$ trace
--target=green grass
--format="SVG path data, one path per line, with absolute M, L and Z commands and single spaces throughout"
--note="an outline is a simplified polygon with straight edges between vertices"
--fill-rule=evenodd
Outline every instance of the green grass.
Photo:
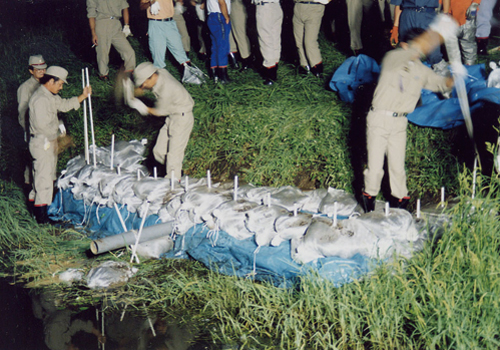
M 399 260 L 382 265 L 366 278 L 338 288 L 316 276 L 304 277 L 296 289 L 281 289 L 268 284 L 216 274 L 194 261 L 161 260 L 143 263 L 137 276 L 123 288 L 103 293 L 94 292 L 77 285 L 70 287 L 59 285 L 52 286 L 69 306 L 106 305 L 110 309 L 121 310 L 127 304 L 129 312 L 142 313 L 144 303 L 151 312 L 169 315 L 203 330 L 215 344 L 229 344 L 241 349 L 499 349 L 500 242 L 496 178 L 479 177 L 477 196 L 471 201 L 472 176 L 457 159 L 451 141 L 454 131 L 444 131 L 410 125 L 408 129 L 407 164 L 408 186 L 414 198 L 421 197 L 437 202 L 440 187 L 445 186 L 449 196 L 458 196 L 461 202 L 449 213 L 453 218 L 440 239 L 428 243 L 423 251 L 409 260 Z M 354 172 L 352 162 L 358 132 L 351 127 L 351 108 L 325 87 L 327 80 L 346 57 L 322 37 L 320 43 L 325 59 L 325 78 L 321 81 L 311 76 L 300 77 L 291 63 L 280 64 L 278 84 L 267 88 L 255 71 L 230 72 L 233 83 L 222 86 L 209 82 L 201 86 L 186 86 L 195 100 L 195 125 L 186 152 L 184 171 L 191 176 L 204 176 L 207 168 L 218 181 L 231 180 L 235 174 L 243 181 L 261 185 L 281 186 L 294 184 L 302 188 L 335 187 L 353 191 Z M 17 122 L 15 95 L 18 85 L 28 78 L 26 62 L 30 54 L 42 53 L 48 62 L 66 67 L 70 72 L 70 84 L 61 92 L 66 98 L 80 93 L 80 69 L 90 66 L 97 146 L 109 145 L 113 132 L 118 140 L 149 138 L 151 148 L 162 119 L 141 116 L 128 108 L 115 106 L 112 84 L 99 81 L 90 61 L 72 51 L 75 44 L 68 36 L 68 32 L 50 27 L 31 30 L 23 27 L 19 32 L 2 31 L 0 45 L 1 60 L 0 97 L 2 120 L 2 143 L 0 166 L 6 179 L 0 181 L 0 272 L 41 286 L 72 263 L 79 263 L 86 271 L 103 259 L 119 259 L 118 252 L 88 259 L 85 254 L 89 243 L 81 232 L 57 230 L 47 226 L 38 226 L 26 211 L 22 191 L 10 179 L 17 181 L 23 169 Z M 83 151 L 83 126 L 81 109 L 63 115 L 69 133 L 75 137 L 77 147 L 61 155 L 58 169 L 63 169 L 67 160 Z M 137 53 L 138 63 L 146 60 L 146 53 L 135 36 L 131 41 Z M 168 69 L 179 77 L 175 67 L 169 64 Z M 111 75 L 115 75 L 118 67 L 112 64 Z M 500 53 L 489 58 L 498 60 Z

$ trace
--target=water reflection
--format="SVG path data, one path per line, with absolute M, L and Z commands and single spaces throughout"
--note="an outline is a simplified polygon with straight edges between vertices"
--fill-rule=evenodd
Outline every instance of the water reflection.
M 166 319 L 150 315 L 149 317 L 134 317 L 129 312 L 123 313 L 107 313 L 103 314 L 92 307 L 80 312 L 76 312 L 68 308 L 61 308 L 56 297 L 52 293 L 25 289 L 9 285 L 5 280 L 0 280 L 1 314 L 5 324 L 0 333 L 0 349 L 15 350 L 19 349 L 28 350 L 85 350 L 89 349 L 118 350 L 192 350 L 212 349 L 207 343 L 199 340 L 200 335 L 188 326 L 183 326 L 171 319 Z

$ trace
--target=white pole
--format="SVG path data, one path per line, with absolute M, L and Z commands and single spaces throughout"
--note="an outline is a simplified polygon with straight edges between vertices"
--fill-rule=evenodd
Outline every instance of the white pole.
M 87 101 L 85 100 L 83 101 L 84 123 L 84 154 L 86 163 L 89 164 L 89 154 L 88 135 L 87 114 Z M 82 88 L 85 88 L 85 71 L 86 70 L 82 69 Z
M 445 203 L 445 189 L 444 185 L 441 189 L 441 207 L 444 207 Z
M 171 191 L 175 190 L 174 189 L 174 171 L 172 171 L 171 176 L 170 182 L 171 186 Z
M 271 207 L 271 195 L 269 192 L 267 195 L 267 206 L 270 207 Z
M 296 216 L 297 216 L 297 208 L 298 207 L 294 206 L 293 215 Z
M 233 200 L 235 201 L 237 200 L 238 192 L 238 177 L 239 176 L 235 175 L 234 180 L 234 191 Z
M 334 202 L 334 209 L 333 220 L 333 224 L 334 228 L 337 227 L 337 219 L 338 203 L 336 202 Z
M 111 143 L 111 152 L 110 167 L 111 171 L 113 168 L 114 152 L 115 136 L 116 135 L 112 134 Z
M 89 94 L 88 98 L 89 106 L 90 118 L 91 134 L 93 149 L 93 160 L 94 168 L 96 165 L 96 149 L 95 138 L 93 120 L 92 105 L 91 101 L 91 97 Z M 87 86 L 90 86 L 88 69 L 86 66 L 85 70 L 86 74 Z
M 146 202 L 146 205 L 143 212 L 142 219 L 136 241 L 132 249 L 132 256 L 130 262 L 131 264 L 136 254 L 136 252 L 138 244 L 139 243 L 143 228 L 147 213 L 149 209 L 149 202 Z
M 189 186 L 189 180 L 188 176 L 185 176 L 185 190 L 187 193 Z
M 121 170 L 119 165 L 117 168 L 117 174 L 120 175 L 121 174 Z
M 153 170 L 154 175 L 154 179 L 157 179 L 157 169 L 155 166 Z
M 477 168 L 477 154 L 474 160 L 473 180 L 472 197 L 473 200 L 475 197 L 476 182 Z
M 417 218 L 420 218 L 421 204 L 421 203 L 420 199 L 417 199 Z
M 389 212 L 390 208 L 389 202 L 386 202 L 385 205 L 385 216 L 387 217 L 389 216 Z
M 207 184 L 209 189 L 211 189 L 211 175 L 210 170 L 207 170 Z
M 114 205 L 115 211 L 116 211 L 123 229 L 125 233 L 126 232 L 128 231 L 122 216 L 120 212 L 116 203 L 114 203 Z M 140 261 L 137 255 L 135 257 L 137 263 L 140 263 Z
M 137 169 L 137 181 L 140 181 L 140 171 L 141 170 Z
M 102 311 L 102 315 L 101 319 L 102 323 L 101 332 L 102 336 L 105 337 L 105 316 L 104 311 Z M 105 345 L 103 342 L 102 347 L 103 350 L 105 349 Z

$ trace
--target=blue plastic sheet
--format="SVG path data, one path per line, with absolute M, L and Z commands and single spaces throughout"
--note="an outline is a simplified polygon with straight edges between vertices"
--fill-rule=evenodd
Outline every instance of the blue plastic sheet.
M 260 281 L 269 281 L 277 286 L 289 287 L 295 284 L 299 277 L 315 274 L 333 282 L 337 286 L 348 283 L 365 275 L 376 267 L 377 261 L 358 254 L 349 259 L 334 257 L 324 258 L 302 265 L 295 263 L 291 257 L 291 241 L 285 241 L 277 247 L 269 246 L 263 246 L 256 252 L 258 247 L 253 237 L 243 240 L 236 239 L 223 231 L 211 231 L 204 225 L 199 224 L 192 227 L 188 232 L 174 240 L 174 249 L 161 257 L 171 258 L 195 259 L 211 269 L 226 275 L 234 275 L 244 278 L 248 278 Z M 52 220 L 67 221 L 77 225 L 85 225 L 91 239 L 96 239 L 124 232 L 117 213 L 115 209 L 93 205 L 85 206 L 82 200 L 75 200 L 69 189 L 57 192 L 53 202 L 49 208 L 49 215 Z M 121 206 L 120 211 L 128 230 L 139 228 L 142 220 L 136 213 L 128 213 L 126 206 Z M 146 218 L 144 227 L 160 223 L 158 215 L 151 215 Z
M 439 94 L 424 89 L 422 90 L 421 103 L 414 111 L 407 116 L 408 120 L 413 123 L 420 126 L 448 129 L 464 124 L 464 120 L 460 107 L 458 98 L 455 90 L 452 91 L 452 98 L 446 99 Z M 367 56 L 362 55 L 355 57 L 351 57 L 344 62 L 337 70 L 334 74 L 330 82 L 330 86 L 333 90 L 338 92 L 341 100 L 348 102 L 353 103 L 356 98 L 357 89 L 360 85 L 376 82 L 380 73 L 380 68 L 376 62 Z M 465 81 L 471 112 L 472 113 L 483 106 L 485 101 L 500 105 L 500 88 L 487 88 L 487 79 L 484 64 L 471 66 L 466 66 L 468 72 L 468 76 Z

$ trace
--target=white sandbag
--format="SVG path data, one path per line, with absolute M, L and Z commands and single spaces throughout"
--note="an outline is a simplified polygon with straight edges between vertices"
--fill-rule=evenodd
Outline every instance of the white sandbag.
M 287 215 L 281 216 L 277 218 L 274 224 L 275 230 L 282 241 L 294 239 L 298 239 L 304 235 L 307 229 L 311 223 L 313 217 L 311 214 L 303 213 L 298 213 L 295 217 L 291 212 Z
M 71 178 L 82 168 L 87 164 L 84 158 L 80 154 L 68 161 L 66 168 L 61 172 L 61 176 L 58 179 L 56 184 L 59 189 L 65 190 L 71 186 Z
M 321 202 L 328 192 L 327 189 L 321 188 L 322 189 L 318 189 L 310 191 L 304 191 L 303 194 L 305 194 L 308 198 L 304 203 L 301 210 L 306 211 L 312 213 L 318 213 Z
M 277 235 L 277 233 L 274 229 L 274 222 L 279 217 L 288 214 L 288 211 L 282 207 L 273 205 L 269 206 L 265 205 L 261 205 L 250 210 L 246 214 L 245 225 L 250 232 L 254 233 L 255 237 L 255 241 L 258 246 L 268 246 Z
M 348 217 L 355 212 L 355 210 L 358 205 L 356 198 L 351 194 L 343 190 L 339 190 L 331 188 L 328 188 L 328 192 L 322 200 L 319 207 L 319 212 L 328 216 L 333 217 L 334 213 L 334 203 L 337 203 L 337 215 L 342 216 Z
M 228 201 L 220 205 L 215 209 L 213 211 L 211 215 L 215 220 L 215 227 L 227 233 L 234 238 L 241 240 L 246 239 L 253 236 L 253 233 L 248 230 L 245 224 L 246 213 L 259 205 L 257 203 L 248 201 L 243 199 L 236 201 Z M 214 225 L 210 222 L 210 218 L 204 216 L 203 218 L 209 227 L 213 229 Z
M 215 188 L 210 188 L 203 186 L 199 186 L 188 190 L 188 192 L 184 193 L 181 198 L 182 203 L 179 210 L 187 211 L 189 214 L 192 222 L 196 224 L 204 222 L 201 218 L 201 216 L 209 214 L 222 203 L 232 200 L 232 192 L 225 189 Z
M 134 276 L 138 269 L 134 267 L 132 269 L 126 262 L 106 261 L 105 262 L 96 267 L 91 269 L 86 277 L 87 285 L 90 289 L 95 289 L 117 287 L 126 283 L 130 278 Z
M 271 205 L 274 205 L 283 207 L 289 211 L 301 210 L 304 204 L 308 201 L 309 197 L 303 193 L 300 189 L 292 186 L 284 186 L 277 189 L 270 195 L 271 201 Z M 268 205 L 270 203 L 264 202 L 262 204 Z
M 70 285 L 74 282 L 78 282 L 82 280 L 83 280 L 84 274 L 82 269 L 70 268 L 63 272 L 58 275 L 60 281 Z
M 206 80 L 208 76 L 202 71 L 197 67 L 193 65 L 189 65 L 185 64 L 184 67 L 184 71 L 182 79 L 182 83 L 187 83 L 199 85 L 203 84 Z
M 173 249 L 174 243 L 170 236 L 166 236 L 140 243 L 136 248 L 136 252 L 139 256 L 150 259 L 159 259 L 161 255 L 166 253 Z

